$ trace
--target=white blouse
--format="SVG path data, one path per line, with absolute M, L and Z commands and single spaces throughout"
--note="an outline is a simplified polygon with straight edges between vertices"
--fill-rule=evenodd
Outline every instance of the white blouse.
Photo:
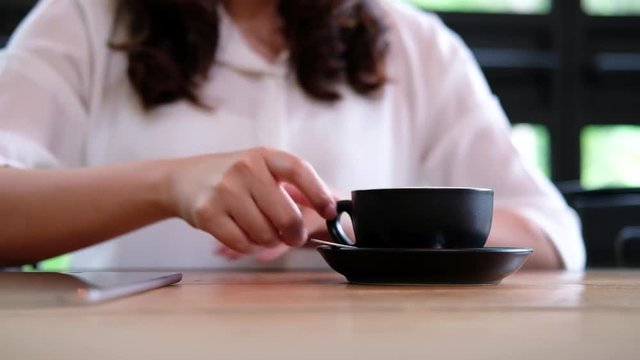
M 378 97 L 364 97 L 341 85 L 342 101 L 328 104 L 311 99 L 301 90 L 288 68 L 286 53 L 272 64 L 254 52 L 223 10 L 218 52 L 207 83 L 201 89 L 202 99 L 216 108 L 209 112 L 182 101 L 144 112 L 126 76 L 127 57 L 107 47 L 112 31 L 115 0 L 42 0 L 22 24 L 0 56 L 0 164 L 21 168 L 41 168 L 95 166 L 143 159 L 177 157 L 238 150 L 264 145 L 287 150 L 308 160 L 329 186 L 344 194 L 360 188 L 419 186 L 471 186 L 495 189 L 495 208 L 510 208 L 542 227 L 552 240 L 569 270 L 584 267 L 585 255 L 577 217 L 546 178 L 522 162 L 509 137 L 509 123 L 472 56 L 459 37 L 443 25 L 437 17 L 396 1 L 382 2 L 389 21 L 391 49 L 387 64 L 390 80 Z M 281 268 L 325 266 L 319 256 L 311 249 L 297 249 L 270 265 L 258 264 L 251 257 L 234 263 L 213 254 L 214 238 L 176 219 L 158 223 L 72 254 L 73 269 L 270 267 Z

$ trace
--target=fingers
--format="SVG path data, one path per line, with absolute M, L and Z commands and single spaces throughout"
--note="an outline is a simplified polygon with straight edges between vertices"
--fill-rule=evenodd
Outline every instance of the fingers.
M 253 246 L 251 241 L 241 228 L 228 216 L 219 216 L 213 221 L 204 223 L 199 226 L 202 230 L 210 233 L 229 248 L 239 253 L 248 254 L 253 251 Z
M 250 253 L 252 246 L 274 247 L 282 243 L 292 246 L 299 246 L 306 242 L 308 234 L 300 208 L 296 201 L 302 205 L 310 205 L 317 213 L 326 218 L 335 217 L 335 199 L 311 166 L 305 161 L 293 155 L 282 151 L 260 148 L 247 151 L 211 157 L 214 162 L 202 172 L 194 172 L 195 176 L 184 183 L 182 188 L 195 193 L 191 214 L 192 224 L 211 234 L 230 248 L 241 253 Z M 279 252 L 274 250 L 272 254 L 276 256 Z
M 263 262 L 270 262 L 275 260 L 291 250 L 290 246 L 282 243 L 275 247 L 264 249 L 256 253 L 255 256 L 256 260 Z
M 300 245 L 306 241 L 307 235 L 300 210 L 296 204 L 281 187 L 271 174 L 265 164 L 263 163 L 256 166 L 263 167 L 262 171 L 256 172 L 255 176 L 246 179 L 252 196 L 261 212 L 265 214 L 269 219 L 278 232 L 280 239 L 285 243 L 292 246 L 296 246 Z
M 281 243 L 277 246 L 272 248 L 265 248 L 255 249 L 254 253 L 256 261 L 267 263 L 275 260 L 282 256 L 292 249 L 291 247 L 285 244 Z M 215 253 L 226 258 L 230 260 L 239 260 L 245 257 L 247 254 L 239 252 L 229 248 L 222 244 L 218 244 L 217 248 L 215 249 Z
M 280 235 L 272 223 L 260 210 L 253 198 L 248 196 L 235 200 L 227 206 L 227 210 L 230 215 L 247 236 L 251 242 L 261 246 L 270 247 L 277 246 L 280 242 Z
M 305 196 L 302 192 L 293 185 L 285 182 L 282 182 L 281 186 L 296 204 L 304 207 L 311 208 L 313 207 L 309 200 Z M 332 192 L 332 197 L 334 201 L 337 201 L 343 198 L 342 197 Z
M 238 252 L 227 247 L 226 245 L 218 243 L 218 244 L 215 250 L 215 254 L 222 256 L 230 260 L 238 260 L 244 257 L 246 254 Z
M 336 217 L 335 201 L 330 191 L 314 170 L 309 163 L 286 152 L 275 150 L 265 152 L 264 159 L 270 171 L 278 180 L 287 182 L 295 186 L 311 204 L 314 209 L 322 216 L 327 219 Z
M 293 188 L 300 189 L 294 195 L 295 199 L 310 205 L 324 216 L 335 214 L 335 199 L 310 165 L 306 162 L 288 153 L 276 150 L 257 149 L 261 161 L 249 160 L 238 165 L 238 170 L 244 174 L 243 178 L 251 195 L 260 210 L 271 222 L 278 231 L 281 240 L 288 245 L 295 246 L 302 245 L 308 238 L 300 210 L 293 198 L 280 184 L 285 180 L 293 193 Z
M 281 186 L 294 202 L 299 205 L 309 208 L 312 208 L 312 204 L 310 202 L 302 192 L 293 185 L 286 183 L 282 183 Z

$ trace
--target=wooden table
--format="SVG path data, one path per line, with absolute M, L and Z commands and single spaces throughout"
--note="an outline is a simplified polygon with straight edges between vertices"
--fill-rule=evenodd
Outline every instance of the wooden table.
M 331 272 L 305 273 L 187 273 L 181 284 L 100 305 L 76 308 L 27 309 L 0 309 L 0 359 L 382 359 L 640 359 L 640 271 L 596 271 L 583 274 L 571 273 L 517 273 L 496 286 L 367 286 L 346 284 L 341 276 Z

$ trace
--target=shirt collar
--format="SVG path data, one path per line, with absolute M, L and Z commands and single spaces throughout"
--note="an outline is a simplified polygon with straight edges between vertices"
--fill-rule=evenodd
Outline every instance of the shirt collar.
M 219 29 L 219 37 L 218 48 L 216 54 L 216 62 L 242 72 L 251 73 L 257 75 L 268 75 L 281 76 L 285 74 L 287 69 L 289 53 L 285 50 L 274 62 L 270 62 L 253 50 L 247 41 L 222 5 L 219 5 L 218 10 L 220 20 Z

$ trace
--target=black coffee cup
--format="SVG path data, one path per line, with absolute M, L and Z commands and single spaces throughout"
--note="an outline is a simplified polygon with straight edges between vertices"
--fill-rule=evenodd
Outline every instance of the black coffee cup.
M 352 191 L 350 200 L 342 200 L 337 203 L 338 216 L 334 219 L 326 221 L 329 232 L 335 242 L 365 248 L 429 248 L 433 249 L 452 248 L 480 248 L 484 246 L 491 228 L 493 209 L 493 190 L 477 188 L 441 187 L 420 187 L 418 188 L 397 188 L 358 190 Z M 341 214 L 345 212 L 351 217 L 356 237 L 355 243 L 346 236 L 339 222 Z

